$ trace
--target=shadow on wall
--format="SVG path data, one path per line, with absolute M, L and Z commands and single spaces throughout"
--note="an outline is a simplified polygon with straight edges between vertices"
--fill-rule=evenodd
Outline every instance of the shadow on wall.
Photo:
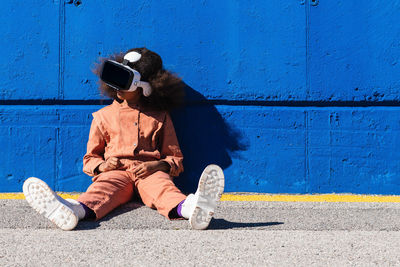
M 195 192 L 200 174 L 207 165 L 212 164 L 216 164 L 224 169 L 230 166 L 232 163 L 231 155 L 236 151 L 241 151 L 246 150 L 247 146 L 244 142 L 240 132 L 228 124 L 221 115 L 214 105 L 209 104 L 206 98 L 192 88 L 186 85 L 186 103 L 185 107 L 175 111 L 171 115 L 173 119 L 176 132 L 184 157 L 184 165 L 185 171 L 175 181 L 176 185 L 184 192 L 189 193 Z

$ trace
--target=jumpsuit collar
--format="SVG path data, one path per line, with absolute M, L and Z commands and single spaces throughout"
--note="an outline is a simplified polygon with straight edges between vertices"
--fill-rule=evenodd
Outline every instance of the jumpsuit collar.
M 120 103 L 116 100 L 114 100 L 112 104 L 113 107 L 119 109 L 135 109 L 139 110 L 141 109 L 141 105 L 139 104 L 133 104 L 129 105 L 126 101 L 124 101 L 121 103 Z

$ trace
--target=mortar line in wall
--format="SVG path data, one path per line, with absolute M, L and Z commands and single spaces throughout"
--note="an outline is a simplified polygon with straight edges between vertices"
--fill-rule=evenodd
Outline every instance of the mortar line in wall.
M 306 86 L 306 96 L 305 94 L 306 102 L 309 98 L 310 92 L 310 82 L 309 67 L 310 69 L 309 62 L 310 64 L 309 55 L 309 36 L 310 16 L 310 5 L 309 1 L 311 0 L 307 0 L 305 5 L 305 39 L 306 45 L 305 43 L 306 50 L 305 48 L 306 60 L 305 78 Z
M 274 101 L 252 100 L 227 100 L 222 99 L 218 100 L 211 100 L 187 101 L 185 106 L 205 106 L 209 105 L 246 106 L 254 106 L 277 107 L 355 107 L 400 107 L 400 101 L 327 101 Z M 22 106 L 41 105 L 45 106 L 58 105 L 62 106 L 73 105 L 80 105 L 84 106 L 97 105 L 108 105 L 112 103 L 112 100 L 50 100 L 39 100 L 0 100 L 0 106 Z
M 65 38 L 65 2 L 60 0 L 59 5 L 60 3 L 59 10 L 59 63 L 58 84 L 58 99 L 63 99 L 64 97 L 64 52 L 65 42 L 64 44 Z
M 305 171 L 304 175 L 305 183 L 305 193 L 309 193 L 310 191 L 310 186 L 309 181 L 310 183 L 309 170 L 309 145 L 308 126 L 308 120 L 309 122 L 308 115 L 308 111 L 305 111 L 305 152 Z
M 54 160 L 54 167 L 55 173 L 53 183 L 56 190 L 60 189 L 58 187 L 59 169 L 59 161 L 60 159 L 58 153 L 59 153 L 60 131 L 60 114 L 58 109 L 56 109 L 56 114 L 58 122 L 59 122 L 56 128 L 55 137 L 55 146 L 54 151 L 55 155 Z

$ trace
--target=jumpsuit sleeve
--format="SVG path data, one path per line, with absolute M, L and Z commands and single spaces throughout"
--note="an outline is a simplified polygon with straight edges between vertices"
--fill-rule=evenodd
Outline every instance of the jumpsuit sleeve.
M 161 152 L 160 150 L 161 157 L 161 161 L 167 162 L 170 166 L 170 170 L 169 175 L 174 177 L 179 175 L 184 170 L 183 165 L 183 155 L 180 148 L 176 135 L 174 126 L 170 116 L 167 112 L 165 118 L 162 128 L 160 137 Z
M 105 144 L 105 140 L 102 133 L 99 128 L 99 125 L 97 124 L 95 119 L 93 119 L 90 130 L 89 137 L 87 145 L 87 151 L 83 158 L 83 172 L 90 176 L 94 176 L 98 174 L 94 172 L 98 166 L 106 160 L 104 160 Z

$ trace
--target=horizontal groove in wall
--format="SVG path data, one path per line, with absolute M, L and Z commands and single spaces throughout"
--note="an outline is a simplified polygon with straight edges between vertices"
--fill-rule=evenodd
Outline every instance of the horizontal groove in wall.
M 241 106 L 259 106 L 282 107 L 376 107 L 400 107 L 400 101 L 272 101 L 250 100 L 198 100 L 200 101 L 190 100 L 185 103 L 189 106 L 206 105 L 218 105 Z M 76 105 L 106 105 L 111 104 L 112 100 L 0 100 L 0 105 Z

